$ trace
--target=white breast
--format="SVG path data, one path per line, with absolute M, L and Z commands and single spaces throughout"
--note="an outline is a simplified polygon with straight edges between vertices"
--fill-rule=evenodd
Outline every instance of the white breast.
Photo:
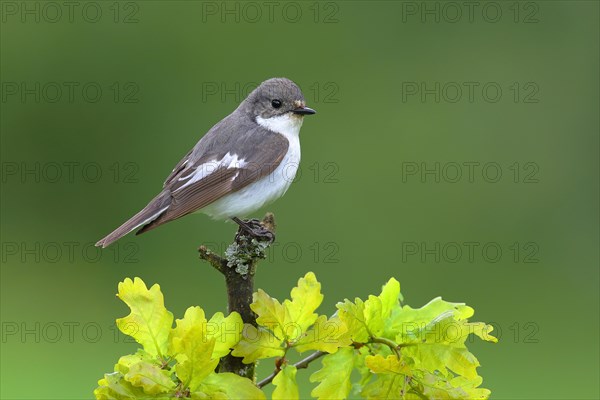
M 225 196 L 199 211 L 217 219 L 226 219 L 235 216 L 242 218 L 247 216 L 267 204 L 281 197 L 288 189 L 295 177 L 299 166 L 301 155 L 299 137 L 299 132 L 303 121 L 302 117 L 287 114 L 282 116 L 265 119 L 258 117 L 257 122 L 262 126 L 274 132 L 284 135 L 289 142 L 288 150 L 281 163 L 272 173 L 238 191 Z

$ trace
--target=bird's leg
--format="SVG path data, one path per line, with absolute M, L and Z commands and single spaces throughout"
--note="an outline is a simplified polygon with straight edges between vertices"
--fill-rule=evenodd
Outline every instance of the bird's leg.
M 258 240 L 263 241 L 268 240 L 271 244 L 275 239 L 275 234 L 271 231 L 263 226 L 260 220 L 256 219 L 242 220 L 236 217 L 232 217 L 232 220 L 239 225 L 238 235 L 243 232 Z

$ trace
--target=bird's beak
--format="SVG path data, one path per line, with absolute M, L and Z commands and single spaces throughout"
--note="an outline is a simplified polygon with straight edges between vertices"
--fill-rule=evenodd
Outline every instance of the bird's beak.
M 316 113 L 316 111 L 315 110 L 308 107 L 302 106 L 299 107 L 294 109 L 291 111 L 295 114 L 302 115 L 311 115 Z

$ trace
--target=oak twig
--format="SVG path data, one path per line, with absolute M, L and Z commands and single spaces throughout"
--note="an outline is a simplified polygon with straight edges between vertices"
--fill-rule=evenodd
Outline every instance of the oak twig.
M 377 343 L 382 344 L 387 346 L 394 352 L 398 359 L 400 359 L 401 355 L 399 350 L 401 346 L 397 344 L 393 341 L 389 339 L 382 337 L 371 336 L 370 343 Z
M 215 269 L 224 274 L 225 269 L 227 266 L 227 260 L 223 258 L 217 254 L 208 249 L 205 245 L 201 245 L 198 250 L 200 254 L 200 258 L 210 263 Z
M 308 367 L 311 362 L 318 359 L 328 353 L 320 351 L 317 351 L 292 365 L 298 369 L 303 369 Z M 273 373 L 264 379 L 257 383 L 257 387 L 261 388 L 272 382 L 275 377 L 280 369 L 276 369 Z
M 237 232 L 234 241 L 227 249 L 223 258 L 202 245 L 199 249 L 200 258 L 208 262 L 214 268 L 224 274 L 228 298 L 228 313 L 235 312 L 239 313 L 244 323 L 257 326 L 255 314 L 250 307 L 254 290 L 254 277 L 258 261 L 266 257 L 265 251 L 273 242 L 267 237 L 254 237 L 240 227 Z M 244 364 L 241 359 L 230 354 L 222 359 L 219 368 L 221 372 L 232 372 L 243 377 L 254 379 L 255 364 Z M 269 231 L 274 232 L 275 228 L 274 215 L 268 212 L 259 224 Z

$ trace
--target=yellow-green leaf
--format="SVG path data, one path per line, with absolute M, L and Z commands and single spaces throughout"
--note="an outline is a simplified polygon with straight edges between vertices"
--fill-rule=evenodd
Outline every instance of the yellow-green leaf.
M 272 382 L 276 387 L 273 392 L 272 397 L 273 400 L 292 400 L 299 399 L 299 392 L 296 377 L 297 369 L 292 365 L 286 365 L 281 369 Z
M 312 390 L 311 396 L 321 399 L 343 399 L 347 398 L 352 386 L 351 381 L 351 375 L 354 368 L 354 349 L 350 347 L 340 348 L 336 353 L 326 355 L 322 361 L 322 368 L 310 376 L 310 382 L 320 382 L 319 385 Z
M 299 352 L 303 352 L 309 350 L 317 350 L 332 353 L 336 352 L 339 347 L 347 346 L 351 344 L 350 338 L 346 335 L 347 331 L 346 325 L 336 316 L 329 319 L 325 316 L 321 314 L 316 321 L 313 327 L 308 330 L 298 341 L 294 343 L 294 348 Z
M 363 317 L 355 316 L 359 319 L 363 319 L 368 333 L 372 336 L 382 336 L 387 323 L 387 320 L 393 311 L 400 308 L 399 300 L 400 292 L 400 287 L 399 282 L 392 278 L 382 288 L 382 293 L 378 296 L 370 295 L 364 303 Z M 356 302 L 357 306 L 360 303 Z
M 196 398 L 205 399 L 203 398 L 214 399 L 229 399 L 234 400 L 245 399 L 260 400 L 265 399 L 265 395 L 250 379 L 241 377 L 232 373 L 212 373 L 204 380 L 196 392 L 192 392 L 192 399 Z
M 283 346 L 283 341 L 275 336 L 268 330 L 261 328 L 257 328 L 249 324 L 246 324 L 243 331 L 243 337 L 234 347 L 232 354 L 237 357 L 243 357 L 243 363 L 252 363 L 259 359 L 274 357 L 282 357 L 285 353 Z
M 469 327 L 470 333 L 474 334 L 483 340 L 492 342 L 496 344 L 499 340 L 490 333 L 494 330 L 493 326 L 482 322 L 477 322 L 473 323 L 469 323 L 465 324 Z
M 192 391 L 196 390 L 205 377 L 214 371 L 220 359 L 212 357 L 215 343 L 215 338 L 207 339 L 204 329 L 202 325 L 186 325 L 189 320 L 178 320 L 178 328 L 177 333 L 172 336 L 172 348 L 177 362 L 175 369 L 178 378 Z M 195 310 L 194 312 L 196 317 L 200 316 Z
M 354 342 L 361 343 L 366 343 L 369 339 L 370 335 L 368 330 L 364 312 L 365 314 L 365 306 L 363 302 L 360 298 L 356 298 L 354 303 L 346 299 L 342 304 L 341 302 L 337 304 L 339 318 L 344 323 L 348 330 L 348 335 Z
M 176 326 L 172 330 L 170 334 L 171 346 L 175 338 L 184 338 L 192 328 L 199 328 L 202 335 L 206 335 L 206 324 L 207 322 L 204 311 L 201 307 L 195 306 L 189 308 L 185 311 L 183 319 L 175 319 Z
M 98 381 L 98 386 L 94 391 L 94 395 L 97 400 L 123 400 L 142 399 L 145 395 L 142 388 L 138 387 L 135 387 L 125 380 L 122 374 L 118 372 L 104 374 L 104 378 Z
M 464 377 L 459 377 L 447 379 L 439 374 L 425 374 L 425 376 L 414 382 L 414 392 L 419 394 L 420 398 L 447 399 L 467 399 L 471 400 L 482 399 L 487 399 L 491 392 L 487 389 L 477 387 L 483 382 L 480 376 L 472 379 L 468 379 Z
M 354 384 L 356 388 L 355 389 L 356 393 L 360 393 L 361 389 L 367 384 L 373 375 L 368 367 L 367 367 L 365 362 L 366 356 L 370 355 L 370 351 L 367 346 L 363 346 L 356 350 L 354 361 L 354 369 L 358 372 L 360 376 L 360 380 Z
M 432 300 L 421 308 L 414 309 L 409 306 L 404 306 L 393 311 L 392 315 L 387 326 L 388 331 L 396 333 L 409 334 L 416 329 L 421 329 L 435 320 L 439 320 L 448 317 L 458 320 L 465 320 L 473 315 L 474 310 L 462 303 L 456 303 L 446 302 L 439 297 Z
M 160 290 L 160 286 L 156 283 L 149 290 L 141 279 L 136 277 L 133 281 L 128 278 L 118 284 L 118 297 L 128 305 L 131 310 L 130 314 L 123 318 L 117 319 L 117 325 L 122 332 L 132 337 L 143 346 L 145 351 L 152 355 L 157 355 L 161 357 L 166 356 L 168 345 L 168 339 L 173 320 L 173 315 L 165 308 L 163 295 Z
M 364 388 L 360 394 L 367 399 L 380 400 L 394 400 L 403 399 L 406 392 L 410 387 L 408 386 L 406 378 L 404 376 L 395 374 L 382 374 L 376 376 L 376 379 L 370 381 Z
M 402 354 L 413 359 L 415 364 L 415 368 L 433 373 L 437 371 L 447 375 L 447 367 L 456 373 L 464 376 L 468 378 L 475 378 L 477 375 L 476 369 L 479 365 L 477 358 L 465 348 L 454 347 L 438 343 L 426 343 L 418 345 L 410 346 L 403 348 Z
M 399 343 L 442 343 L 457 347 L 465 347 L 464 344 L 467 338 L 470 334 L 474 334 L 485 340 L 497 343 L 497 339 L 491 335 L 492 326 L 479 322 L 469 322 L 452 310 L 446 310 L 432 319 L 430 315 L 426 320 L 419 323 L 405 323 L 401 327 L 395 323 L 394 327 L 398 328 L 396 339 Z M 416 315 L 415 319 L 421 319 L 425 317 Z
M 321 285 L 317 280 L 314 272 L 308 272 L 304 277 L 299 279 L 297 286 L 291 290 L 291 300 L 285 300 L 284 305 L 288 310 L 291 321 L 297 325 L 300 331 L 304 332 L 315 322 L 318 316 L 314 311 L 319 307 L 323 300 L 323 296 L 320 291 Z
M 125 376 L 125 380 L 129 382 L 134 386 L 143 388 L 145 394 L 153 395 L 167 392 L 175 388 L 175 384 L 170 375 L 169 371 L 161 369 L 159 366 L 142 361 L 129 366 L 129 370 Z
M 399 302 L 401 297 L 400 290 L 400 283 L 396 279 L 392 278 L 382 287 L 381 295 L 380 293 L 379 298 L 382 304 L 382 317 L 385 319 L 389 317 L 391 313 L 394 309 L 399 308 Z
M 380 298 L 372 295 L 370 295 L 368 299 L 364 303 L 364 320 L 367 327 L 368 332 L 373 336 L 380 336 L 384 329 L 385 323 L 383 317 L 382 318 L 383 308 L 382 303 Z
M 403 360 L 398 358 L 395 354 L 384 357 L 379 354 L 374 356 L 370 355 L 365 357 L 365 364 L 373 373 L 380 374 L 384 373 L 393 374 L 400 374 L 405 375 L 410 374 L 411 368 Z
M 240 316 L 237 312 L 231 313 L 226 319 L 222 313 L 218 312 L 207 322 L 203 308 L 197 307 L 189 307 L 186 311 L 183 319 L 176 319 L 176 327 L 172 329 L 170 337 L 171 353 L 179 351 L 173 348 L 175 338 L 181 339 L 193 327 L 199 328 L 204 340 L 207 341 L 213 337 L 215 340 L 215 346 L 213 351 L 212 358 L 220 358 L 228 354 L 230 349 L 240 340 L 243 323 Z
M 253 295 L 253 302 L 250 307 L 257 315 L 257 323 L 273 332 L 276 337 L 282 340 L 285 339 L 286 324 L 290 323 L 290 319 L 287 308 L 282 305 L 279 301 L 271 297 L 265 292 L 260 289 Z
M 213 352 L 213 358 L 221 358 L 228 354 L 233 347 L 238 343 L 242 336 L 242 332 L 244 324 L 240 315 L 236 312 L 232 312 L 228 317 L 224 317 L 224 313 L 218 312 L 207 322 L 206 334 L 208 338 L 215 338 L 215 346 Z
M 153 357 L 141 349 L 137 349 L 139 350 L 134 354 L 127 355 L 120 357 L 118 361 L 115 365 L 115 371 L 119 372 L 124 375 L 129 371 L 129 367 L 132 365 L 142 361 L 155 364 L 160 365 L 156 357 Z

